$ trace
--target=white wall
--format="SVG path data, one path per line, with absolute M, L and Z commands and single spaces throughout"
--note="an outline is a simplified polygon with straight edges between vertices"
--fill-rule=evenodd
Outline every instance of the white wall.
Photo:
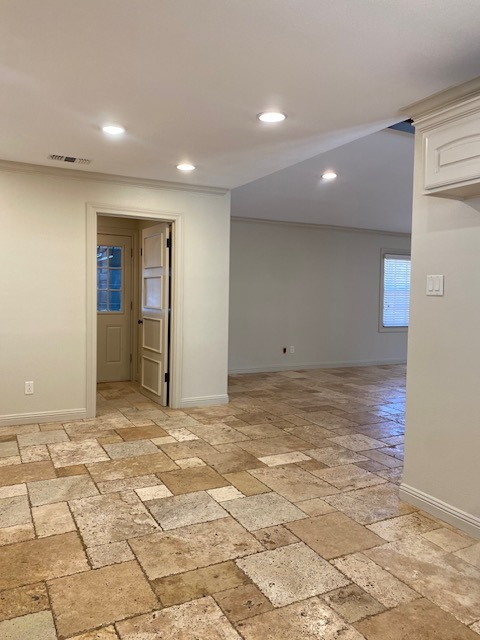
M 412 292 L 407 377 L 407 418 L 404 487 L 426 500 L 421 506 L 427 508 L 430 501 L 434 513 L 443 517 L 455 516 L 452 522 L 480 536 L 480 293 L 477 279 L 480 273 L 480 204 L 421 195 L 422 170 L 421 135 L 417 137 L 415 161 L 415 181 L 412 244 Z M 429 297 L 425 295 L 427 274 L 445 274 L 445 297 Z
M 233 372 L 293 368 L 400 362 L 406 360 L 407 332 L 378 332 L 379 310 L 381 249 L 410 249 L 410 237 L 402 235 L 332 229 L 327 227 L 250 221 L 233 219 L 231 234 L 230 318 L 229 370 Z M 295 346 L 295 354 L 282 355 L 282 347 Z
M 44 174 L 41 168 L 29 171 L 13 170 L 11 165 L 1 164 L 0 172 L 0 423 L 28 421 L 30 415 L 86 410 L 86 203 L 101 203 L 111 207 L 142 209 L 179 213 L 182 217 L 184 255 L 183 310 L 183 360 L 181 364 L 181 400 L 186 404 L 212 396 L 224 398 L 227 391 L 227 375 L 229 236 L 229 194 L 199 192 L 85 179 Z M 27 379 L 35 381 L 35 395 L 24 396 L 24 383 Z

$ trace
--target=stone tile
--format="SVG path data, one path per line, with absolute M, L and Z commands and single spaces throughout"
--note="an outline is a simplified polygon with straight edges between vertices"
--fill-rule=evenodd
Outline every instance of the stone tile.
M 77 533 L 67 533 L 61 535 L 35 540 L 31 540 L 0 547 L 0 591 L 38 582 L 55 577 L 68 575 L 89 569 L 80 539 Z
M 87 498 L 72 500 L 70 506 L 80 532 L 87 547 L 122 541 L 127 539 L 144 535 L 158 531 L 158 526 L 136 494 L 132 493 L 113 493 Z
M 472 630 L 479 635 L 480 635 L 480 621 L 475 623 L 471 625 L 470 624 L 470 629 Z
M 260 543 L 250 534 L 231 518 L 226 518 L 212 522 L 193 525 L 179 529 L 147 536 L 130 540 L 130 545 L 150 580 L 188 571 L 238 558 L 262 550 Z
M 32 508 L 32 514 L 36 531 L 38 537 L 45 537 L 75 531 L 75 526 L 70 511 L 66 502 L 50 504 Z
M 394 518 L 371 524 L 366 527 L 388 541 L 395 541 L 406 537 L 423 533 L 441 527 L 438 523 L 420 513 L 415 513 Z
M 27 488 L 25 483 L 7 486 L 5 487 L 0 487 L 0 499 L 8 498 L 23 495 L 27 495 Z
M 84 464 L 108 460 L 108 456 L 96 440 L 85 440 L 78 442 L 63 442 L 48 445 L 49 450 L 54 466 L 59 467 L 69 466 L 79 464 Z
M 48 587 L 59 635 L 67 636 L 124 619 L 156 608 L 158 604 L 157 599 L 136 562 L 132 561 L 50 581 Z
M 198 457 L 191 457 L 193 458 L 188 458 L 177 460 L 176 463 L 181 469 L 202 467 L 206 466 L 206 463 Z
M 232 486 L 228 486 L 215 489 L 208 490 L 207 493 L 216 501 L 221 503 L 230 500 L 245 497 L 239 490 Z
M 132 477 L 149 475 L 176 469 L 177 465 L 167 456 L 158 450 L 157 453 L 137 456 L 133 458 L 126 458 L 114 460 L 88 465 L 88 469 L 95 482 L 100 482 L 114 480 L 119 480 Z
M 121 640 L 137 640 L 162 637 L 183 640 L 204 640 L 217 638 L 221 640 L 241 640 L 238 634 L 211 597 L 207 597 L 176 606 L 151 614 L 141 616 L 119 623 L 117 627 Z
M 299 539 L 290 531 L 282 525 L 276 525 L 276 526 L 264 528 L 253 532 L 253 534 L 262 545 L 268 550 L 274 549 L 299 542 Z
M 19 465 L 23 462 L 21 458 L 18 454 L 18 456 L 6 457 L 0 458 L 0 467 L 5 467 L 15 465 Z
M 421 536 L 448 552 L 453 552 L 471 545 L 476 541 L 465 534 L 445 528 L 440 528 L 435 530 L 426 532 Z
M 29 505 L 27 495 L 22 495 L 0 499 L 0 528 L 5 528 L 19 525 L 23 525 L 31 523 L 31 518 Z
M 389 468 L 377 470 L 376 473 L 381 477 L 392 483 L 399 484 L 402 482 L 403 476 L 403 467 L 398 467 L 394 468 Z
M 39 584 L 30 585 L 10 590 L 0 592 L 0 621 L 15 618 L 42 611 L 49 608 L 49 602 L 46 588 L 44 584 L 38 583 Z
M 175 443 L 177 442 L 173 436 L 161 436 L 163 437 L 159 437 L 151 438 L 151 440 L 155 445 L 159 446 L 165 444 L 171 443 Z
M 456 551 L 454 555 L 464 560 L 470 564 L 480 569 L 480 541 L 472 546 Z
M 236 450 L 231 452 L 216 452 L 212 454 L 204 454 L 202 457 L 208 465 L 215 469 L 218 472 L 222 474 L 232 473 L 246 470 L 264 467 L 265 465 L 254 456 L 243 450 L 236 448 Z
M 333 507 L 320 498 L 315 498 L 299 502 L 296 502 L 296 506 L 298 507 L 308 515 L 311 516 L 317 516 L 322 515 L 336 511 Z
M 149 440 L 136 440 L 132 441 L 110 444 L 105 444 L 103 447 L 108 454 L 112 459 L 127 458 L 156 453 L 159 451 L 156 445 Z
M 96 487 L 88 476 L 80 475 L 82 476 L 70 476 L 62 478 L 32 482 L 28 483 L 28 490 L 32 506 L 37 506 L 59 502 L 65 502 L 77 498 L 88 497 L 99 494 Z
M 50 611 L 42 611 L 40 612 L 31 614 L 0 622 L 0 638 L 7 640 L 24 640 L 32 638 L 36 640 L 57 640 L 54 622 Z
M 20 455 L 16 440 L 12 441 L 0 442 L 0 458 L 6 458 Z
M 329 430 L 314 424 L 308 424 L 303 426 L 299 426 L 292 429 L 288 429 L 288 432 L 292 435 L 301 439 L 316 447 L 332 446 L 328 439 L 332 436 L 332 432 Z
M 203 440 L 213 445 L 219 444 L 234 443 L 241 441 L 249 440 L 249 436 L 231 427 L 220 422 L 221 423 L 201 424 L 190 427 L 192 432 Z
M 322 598 L 328 606 L 335 610 L 345 620 L 349 623 L 353 623 L 366 617 L 378 614 L 385 611 L 385 607 L 356 585 L 352 584 L 325 594 Z
M 377 450 L 368 450 L 362 452 L 362 455 L 368 457 L 373 461 L 378 462 L 385 466 L 390 468 L 401 467 L 403 463 L 399 460 Z
M 480 609 L 480 571 L 454 555 L 446 553 L 420 536 L 414 536 L 378 547 L 364 553 L 376 563 L 386 568 L 392 574 L 409 585 L 418 592 L 466 624 L 470 624 L 478 619 L 478 613 Z
M 309 460 L 301 462 L 296 462 L 296 466 L 306 471 L 312 472 L 318 470 L 327 468 L 327 465 L 317 460 L 313 459 L 309 459 Z
M 224 478 L 211 468 L 207 467 L 193 468 L 158 474 L 162 481 L 175 495 L 205 490 L 227 486 L 229 484 Z
M 157 579 L 152 582 L 153 588 L 165 607 L 179 604 L 205 596 L 231 589 L 246 584 L 248 579 L 232 560 L 198 569 L 180 574 Z
M 305 470 L 294 467 L 279 467 L 253 470 L 249 473 L 274 491 L 289 500 L 295 502 L 315 498 L 336 493 L 338 491 L 330 485 Z
M 243 442 L 239 442 L 238 446 L 249 453 L 258 458 L 280 454 L 299 451 L 310 448 L 310 444 L 296 437 L 288 435 L 284 435 L 276 438 L 259 439 Z
M 359 622 L 354 625 L 367 640 L 404 640 L 408 638 L 426 640 L 478 640 L 478 636 L 451 616 L 440 609 L 426 599 L 422 599 L 398 607 L 365 620 Z
M 309 449 L 303 452 L 308 456 L 317 460 L 325 464 L 329 467 L 332 467 L 349 464 L 366 460 L 365 456 L 339 446 L 332 446 L 316 449 Z
M 10 527 L 0 529 L 0 546 L 11 544 L 28 540 L 35 539 L 35 533 L 33 523 L 21 525 L 17 525 Z
M 351 640 L 364 640 L 363 636 L 339 617 L 336 613 L 317 598 L 311 598 L 302 602 L 296 603 L 283 608 L 264 613 L 238 623 L 237 627 L 245 640 L 275 640 L 291 638 L 295 640 Z
M 222 610 L 230 621 L 235 622 L 269 611 L 273 609 L 272 605 L 256 586 L 252 584 L 248 584 L 215 594 L 214 598 Z
M 28 434 L 22 434 L 18 436 L 18 443 L 21 448 L 33 445 L 44 445 L 68 441 L 69 439 L 64 429 L 59 429 L 57 424 L 57 429 L 48 431 Z
M 93 568 L 95 569 L 114 564 L 118 564 L 135 559 L 131 550 L 127 542 L 123 541 L 121 542 L 115 542 L 108 544 L 87 548 L 87 554 L 91 562 Z
M 329 559 L 358 551 L 382 544 L 383 540 L 358 523 L 352 520 L 342 513 L 336 512 L 301 521 L 287 524 L 287 528 L 324 558 Z
M 137 489 L 135 489 L 135 492 L 142 501 L 156 500 L 156 499 L 169 497 L 173 495 L 169 489 L 163 484 L 159 483 L 158 485 L 153 486 L 149 486 Z
M 337 570 L 303 543 L 298 543 L 260 553 L 238 560 L 237 564 L 253 581 L 267 597 L 275 607 L 281 607 L 331 590 L 348 584 L 348 580 Z
M 260 529 L 296 520 L 302 519 L 306 517 L 304 513 L 281 496 L 272 492 L 270 493 L 257 495 L 229 501 L 223 502 L 222 506 L 249 531 Z
M 269 467 L 271 467 L 288 464 L 299 462 L 308 461 L 310 458 L 301 452 L 289 452 L 289 453 L 260 457 L 259 460 L 263 463 Z
M 224 476 L 229 483 L 230 483 L 246 496 L 256 495 L 271 491 L 268 487 L 254 478 L 248 472 L 237 472 L 235 473 L 225 473 Z
M 102 494 L 105 494 L 123 491 L 135 490 L 140 489 L 145 487 L 152 488 L 155 486 L 164 486 L 157 476 L 151 473 L 150 475 L 133 477 L 122 479 L 106 481 L 97 483 L 98 488 Z
M 47 479 L 56 477 L 55 470 L 51 462 L 37 462 L 33 463 L 21 464 L 8 467 L 4 467 L 0 468 L 0 486 L 16 485 L 17 484 Z
M 126 441 L 144 440 L 164 437 L 168 437 L 167 432 L 159 426 L 152 423 L 151 425 L 134 427 L 135 428 L 123 428 L 118 432 L 122 439 Z
M 250 439 L 257 439 L 279 437 L 284 435 L 284 432 L 279 428 L 270 423 L 266 423 L 255 425 L 247 424 L 239 421 L 237 425 L 230 425 Z
M 362 489 L 332 496 L 325 497 L 326 501 L 337 509 L 343 512 L 361 524 L 370 524 L 384 519 L 407 514 L 415 511 L 415 508 L 408 504 L 399 500 L 398 495 L 398 487 L 391 484 L 384 484 L 376 486 Z
M 348 491 L 385 483 L 385 480 L 355 465 L 351 464 L 347 465 L 343 465 L 312 472 L 315 476 L 324 480 L 342 491 Z
M 170 428 L 165 425 L 166 431 L 178 442 L 185 442 L 198 440 L 199 438 L 187 428 Z
M 22 463 L 26 463 L 44 461 L 50 461 L 50 456 L 46 445 L 34 445 L 23 448 L 20 452 Z
M 355 553 L 333 561 L 334 566 L 341 570 L 344 574 L 374 598 L 386 607 L 389 608 L 410 602 L 421 596 L 361 553 Z
M 187 458 L 198 457 L 204 460 L 206 455 L 218 453 L 216 449 L 211 445 L 198 439 L 194 441 L 179 442 L 160 444 L 160 448 L 173 460 L 183 459 Z
M 385 443 L 361 434 L 354 434 L 350 435 L 347 435 L 330 438 L 331 442 L 356 452 L 372 449 L 377 449 L 385 447 Z
M 213 521 L 228 516 L 227 512 L 214 500 L 205 491 L 201 491 L 150 501 L 148 503 L 148 508 L 155 519 L 161 526 L 163 530 L 169 530 L 194 524 Z
M 86 469 L 85 465 L 72 465 L 65 467 L 57 468 L 56 473 L 58 477 L 63 477 L 81 475 L 87 475 L 88 473 L 87 469 Z
M 108 626 L 101 629 L 96 630 L 88 632 L 84 634 L 74 636 L 69 640 L 118 640 L 118 636 L 113 626 Z

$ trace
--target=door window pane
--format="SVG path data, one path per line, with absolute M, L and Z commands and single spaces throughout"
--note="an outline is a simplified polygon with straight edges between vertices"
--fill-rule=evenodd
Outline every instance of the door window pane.
M 114 246 L 99 245 L 97 248 L 97 312 L 122 312 L 122 291 L 123 287 L 122 266 L 122 247 Z

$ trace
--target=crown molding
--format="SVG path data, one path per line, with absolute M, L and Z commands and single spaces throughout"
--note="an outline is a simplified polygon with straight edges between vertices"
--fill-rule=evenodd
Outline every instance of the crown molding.
M 0 160 L 0 171 L 11 172 L 15 172 L 53 177 L 67 178 L 77 180 L 86 180 L 105 183 L 127 185 L 145 188 L 174 190 L 177 191 L 185 191 L 218 195 L 224 195 L 228 193 L 230 189 L 200 185 L 195 185 L 184 183 L 138 178 L 111 174 L 99 173 L 75 169 L 68 169 L 4 160 Z
M 457 85 L 436 93 L 426 98 L 406 106 L 400 110 L 402 114 L 411 118 L 415 121 L 421 120 L 433 113 L 441 111 L 446 111 L 458 105 L 459 101 L 465 103 L 476 99 L 480 97 L 480 76 L 467 82 Z
M 352 227 L 314 223 L 295 222 L 291 221 L 273 220 L 235 216 L 231 217 L 232 222 L 243 222 L 276 225 L 313 228 L 324 230 L 370 234 L 411 238 L 411 233 L 389 231 Z

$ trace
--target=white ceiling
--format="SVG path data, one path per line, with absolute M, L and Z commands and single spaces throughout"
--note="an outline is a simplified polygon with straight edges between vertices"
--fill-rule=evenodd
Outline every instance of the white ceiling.
M 59 166 L 46 159 L 49 154 L 69 155 L 93 159 L 89 167 L 69 166 L 72 171 L 91 171 L 231 188 L 243 185 L 377 131 L 400 119 L 400 107 L 477 76 L 480 55 L 479 0 L 256 0 L 1 0 L 0 43 L 0 117 L 3 125 L 0 140 L 0 159 Z M 262 125 L 254 116 L 269 107 L 284 110 L 289 116 L 282 125 Z M 120 139 L 106 138 L 99 129 L 102 124 L 113 121 L 123 124 L 128 132 Z M 189 160 L 199 167 L 188 177 L 175 169 L 177 162 Z M 307 217 L 321 207 L 314 202 Z M 309 189 L 310 200 L 316 192 L 317 184 Z M 378 224 L 374 216 L 363 225 Z M 350 163 L 351 172 L 362 169 Z M 250 188 L 258 193 L 260 182 Z

